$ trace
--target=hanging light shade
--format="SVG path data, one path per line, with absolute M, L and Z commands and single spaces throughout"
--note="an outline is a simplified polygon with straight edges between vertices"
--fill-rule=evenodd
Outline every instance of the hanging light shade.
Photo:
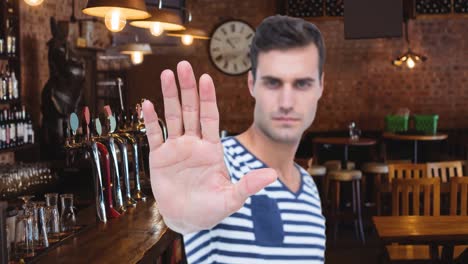
M 105 24 L 108 29 L 113 32 L 117 32 L 122 30 L 125 27 L 127 19 L 133 20 L 136 19 L 144 19 L 149 17 L 151 15 L 147 12 L 146 5 L 144 0 L 89 0 L 86 6 L 82 11 L 85 14 L 92 16 L 105 18 Z
M 180 37 L 183 44 L 186 45 L 190 45 L 192 44 L 194 39 L 200 39 L 205 40 L 209 39 L 206 32 L 202 30 L 193 28 L 188 28 L 188 29 L 180 31 L 175 32 L 167 33 L 168 36 L 179 37 Z
M 413 52 L 410 48 L 408 48 L 407 52 L 393 60 L 392 65 L 399 67 L 408 67 L 406 68 L 412 69 L 418 64 L 427 60 L 427 57 L 418 54 Z M 404 20 L 405 39 L 408 46 L 409 47 L 410 47 L 409 35 L 408 30 L 408 25 L 409 21 L 407 19 L 405 22 Z
M 130 55 L 132 63 L 132 64 L 137 65 L 142 63 L 144 59 L 144 55 L 151 54 L 152 52 L 151 46 L 147 43 L 130 43 L 125 45 L 120 48 L 120 53 Z
M 151 17 L 143 20 L 139 20 L 133 21 L 129 24 L 136 27 L 150 29 L 151 33 L 156 36 L 160 35 L 165 31 L 178 31 L 187 29 L 183 26 L 183 22 L 180 16 L 175 12 L 170 10 L 164 9 L 152 8 L 148 11 L 150 11 Z
M 411 51 L 411 49 L 407 49 L 409 50 L 404 54 L 392 61 L 393 66 L 402 67 L 406 66 L 407 68 L 412 69 L 418 64 L 427 60 L 425 56 L 417 54 Z
M 31 6 L 36 6 L 41 5 L 44 0 L 25 0 L 25 3 Z

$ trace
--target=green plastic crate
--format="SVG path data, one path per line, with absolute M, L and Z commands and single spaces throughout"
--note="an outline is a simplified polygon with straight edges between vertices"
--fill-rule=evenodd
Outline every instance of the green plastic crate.
M 385 118 L 385 131 L 390 132 L 400 132 L 407 131 L 408 129 L 409 116 L 392 115 L 387 115 Z
M 426 134 L 429 134 L 433 135 L 437 133 L 437 127 L 439 115 L 414 115 L 413 117 L 414 123 L 414 127 L 416 131 L 420 131 Z

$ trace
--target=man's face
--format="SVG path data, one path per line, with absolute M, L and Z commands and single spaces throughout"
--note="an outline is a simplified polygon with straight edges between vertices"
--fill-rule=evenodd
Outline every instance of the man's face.
M 319 56 L 317 47 L 313 44 L 303 47 L 290 49 L 282 51 L 276 50 L 259 53 L 255 82 L 251 73 L 249 71 L 248 84 L 251 95 L 255 98 L 256 103 L 254 113 L 254 126 L 271 139 L 281 143 L 293 144 L 299 141 L 303 132 L 309 127 L 314 120 L 318 101 L 322 95 L 323 87 L 323 74 L 319 77 Z

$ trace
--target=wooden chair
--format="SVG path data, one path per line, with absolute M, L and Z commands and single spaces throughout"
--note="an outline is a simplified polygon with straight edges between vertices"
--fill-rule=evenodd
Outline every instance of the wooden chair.
M 468 214 L 468 177 L 454 177 L 450 179 L 450 215 L 454 215 L 467 216 Z M 465 244 L 460 246 L 455 246 L 454 248 L 453 257 L 455 258 L 459 256 L 464 250 L 468 248 Z
M 453 177 L 463 177 L 462 166 L 462 161 L 445 161 L 443 162 L 435 162 L 427 163 L 427 173 L 428 177 L 437 177 L 441 179 L 441 193 L 448 193 L 450 190 L 449 179 Z
M 400 163 L 392 164 L 388 164 L 388 173 L 387 177 L 376 178 L 375 188 L 376 188 L 375 196 L 375 200 L 377 205 L 377 214 L 381 216 L 382 206 L 382 193 L 390 193 L 392 189 L 392 183 L 393 179 L 410 179 L 427 178 L 427 173 L 426 164 Z
M 440 215 L 440 178 L 423 178 L 409 179 L 401 178 L 392 180 L 392 215 L 415 215 L 438 216 Z M 386 247 L 388 257 L 391 262 L 395 262 L 430 261 L 430 250 L 429 246 L 411 245 L 403 245 L 393 244 Z M 423 197 L 421 205 L 421 196 Z M 410 200 L 410 192 L 412 196 Z

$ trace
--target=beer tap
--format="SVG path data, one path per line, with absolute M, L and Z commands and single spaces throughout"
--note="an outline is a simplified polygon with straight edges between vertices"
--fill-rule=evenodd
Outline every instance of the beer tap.
M 130 134 L 128 130 L 126 129 L 125 122 L 120 122 L 119 128 L 116 133 L 121 137 L 127 140 L 128 143 L 132 146 L 133 152 L 133 156 L 134 174 L 135 172 L 134 181 L 134 189 L 132 192 L 133 196 L 132 196 L 135 200 L 140 201 L 146 201 L 147 197 L 141 190 L 140 177 L 140 163 L 139 161 L 140 157 L 139 145 L 137 139 L 134 135 Z M 111 111 L 109 106 L 105 106 L 107 111 Z M 124 121 L 124 119 L 120 117 L 120 121 Z
M 106 186 L 104 189 L 105 193 L 106 207 L 106 212 L 110 218 L 117 218 L 121 216 L 121 215 L 118 211 L 114 209 L 113 205 L 112 192 L 112 186 L 111 177 L 109 152 L 105 145 L 98 141 L 97 139 L 100 138 L 102 131 L 101 127 L 100 122 L 95 122 L 96 130 L 99 136 L 91 138 L 90 128 L 89 125 L 91 120 L 90 115 L 89 108 L 85 106 L 83 109 L 83 115 L 85 120 L 86 134 L 86 138 L 89 142 L 91 140 L 96 142 L 97 147 L 100 154 L 101 160 L 102 170 L 103 176 L 106 181 Z
M 127 140 L 116 133 L 115 134 L 116 126 L 116 120 L 108 107 L 104 107 L 105 111 L 106 112 L 110 127 L 109 136 L 113 137 L 119 148 L 122 160 L 121 159 L 120 168 L 124 178 L 125 194 L 125 202 L 124 202 L 127 207 L 136 207 L 136 202 L 131 195 L 131 191 L 128 161 L 128 157 Z
M 111 176 L 112 182 L 112 189 L 114 200 L 114 208 L 119 214 L 123 214 L 126 210 L 126 208 L 124 205 L 121 188 L 121 179 L 120 172 L 116 150 L 114 138 L 108 135 L 104 135 L 101 123 L 98 117 L 94 121 L 96 131 L 99 136 L 94 139 L 104 144 L 107 148 L 107 149 L 110 154 L 111 171 L 112 178 Z M 111 129 L 107 129 L 108 132 Z
M 78 117 L 76 113 L 72 113 L 69 120 L 69 124 L 72 131 L 72 138 L 71 143 L 68 139 L 66 142 L 65 148 L 71 151 L 85 151 L 89 153 L 91 157 L 92 166 L 93 170 L 96 204 L 97 216 L 99 220 L 103 222 L 107 222 L 107 217 L 104 202 L 101 168 L 100 164 L 98 147 L 96 142 L 90 141 L 85 141 L 78 143 L 76 141 L 76 133 L 78 129 L 79 125 L 79 121 Z

